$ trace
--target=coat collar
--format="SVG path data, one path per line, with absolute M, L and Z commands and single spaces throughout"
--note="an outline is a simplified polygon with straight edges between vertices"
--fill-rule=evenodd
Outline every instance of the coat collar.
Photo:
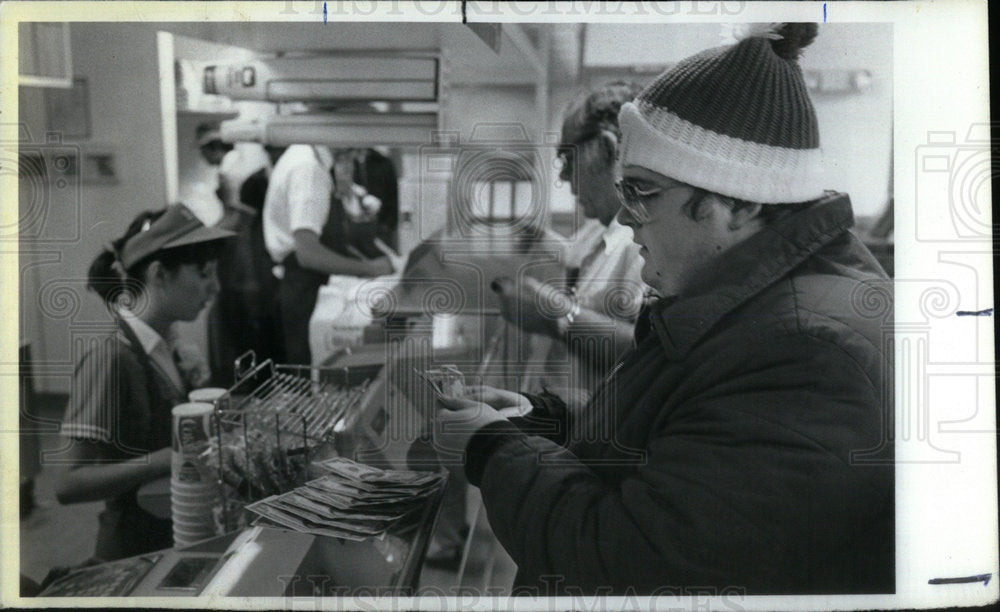
M 708 331 L 725 316 L 784 276 L 803 261 L 853 226 L 853 215 L 848 195 L 838 193 L 830 195 L 812 206 L 765 228 L 735 247 L 700 276 L 705 279 L 682 297 L 661 300 L 652 308 L 651 322 L 670 360 L 682 360 Z

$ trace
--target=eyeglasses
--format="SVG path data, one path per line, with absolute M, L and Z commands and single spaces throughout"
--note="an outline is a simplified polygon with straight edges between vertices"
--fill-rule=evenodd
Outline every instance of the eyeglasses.
M 586 139 L 574 144 L 564 144 L 559 146 L 557 150 L 557 154 L 561 163 L 559 175 L 560 179 L 564 181 L 570 180 L 574 172 L 578 150 L 588 145 L 593 139 Z
M 579 139 L 575 142 L 571 144 L 562 144 L 557 147 L 557 155 L 561 163 L 559 176 L 561 180 L 566 181 L 570 180 L 574 171 L 577 160 L 586 149 L 599 141 L 599 137 L 607 131 L 601 130 Z
M 685 184 L 680 184 L 669 187 L 656 187 L 648 189 L 641 189 L 630 181 L 624 179 L 615 183 L 615 188 L 622 206 L 636 223 L 641 224 L 647 223 L 652 217 L 645 202 L 661 194 L 684 188 L 693 189 L 692 196 L 681 206 L 687 206 L 701 198 L 705 191 Z
M 637 223 L 645 223 L 649 221 L 651 216 L 646 206 L 645 201 L 662 193 L 665 190 L 661 188 L 654 188 L 646 190 L 641 190 L 633 183 L 625 180 L 621 180 L 615 183 L 615 188 L 622 206 Z

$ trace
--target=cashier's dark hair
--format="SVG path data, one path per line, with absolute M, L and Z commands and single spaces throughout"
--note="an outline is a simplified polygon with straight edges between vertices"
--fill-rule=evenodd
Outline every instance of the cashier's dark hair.
M 123 235 L 105 245 L 102 251 L 91 263 L 88 272 L 87 288 L 98 294 L 108 307 L 113 307 L 121 298 L 134 299 L 143 292 L 147 268 L 154 261 L 159 261 L 167 271 L 174 272 L 186 264 L 194 264 L 201 267 L 214 260 L 218 259 L 222 246 L 220 241 L 203 242 L 174 248 L 159 250 L 125 269 L 120 259 L 122 250 L 129 239 L 143 231 L 163 215 L 166 209 L 154 211 L 143 211 L 130 224 Z

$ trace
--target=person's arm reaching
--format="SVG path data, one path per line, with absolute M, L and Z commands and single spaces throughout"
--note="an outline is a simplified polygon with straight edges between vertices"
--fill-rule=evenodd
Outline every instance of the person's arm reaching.
M 305 163 L 293 169 L 288 180 L 289 225 L 293 235 L 295 256 L 302 267 L 327 275 L 345 275 L 363 277 L 372 277 L 391 274 L 394 269 L 391 259 L 384 257 L 368 260 L 341 255 L 323 245 L 320 241 L 320 235 L 330 216 L 332 181 L 329 171 L 317 163 Z
M 363 277 L 372 277 L 390 274 L 394 271 L 392 264 L 388 257 L 367 260 L 350 258 L 336 253 L 321 244 L 318 234 L 310 230 L 300 229 L 294 232 L 295 250 L 296 257 L 301 266 L 328 275 L 336 274 Z
M 71 454 L 73 465 L 63 475 L 57 484 L 56 493 L 59 503 L 66 504 L 94 501 L 113 498 L 120 494 L 144 483 L 171 474 L 171 451 L 169 447 L 125 461 L 107 463 L 102 443 L 80 440 L 73 440 Z
M 589 363 L 612 363 L 632 344 L 634 320 L 615 318 L 578 304 L 574 298 L 555 285 L 523 275 L 519 282 L 507 277 L 496 278 L 491 286 L 499 294 L 502 312 L 506 319 L 524 331 L 544 334 L 552 338 L 568 342 L 568 347 Z M 586 341 L 587 337 L 592 338 L 594 334 L 612 335 L 614 343 Z M 581 336 L 582 342 L 572 342 L 572 333 L 576 330 L 583 330 L 586 336 Z

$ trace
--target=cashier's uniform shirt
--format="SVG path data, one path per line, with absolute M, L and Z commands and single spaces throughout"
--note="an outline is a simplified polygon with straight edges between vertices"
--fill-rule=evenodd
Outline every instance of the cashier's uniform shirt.
M 125 461 L 170 445 L 172 407 L 185 401 L 188 388 L 184 367 L 177 367 L 176 352 L 170 343 L 139 318 L 127 311 L 119 311 L 116 331 L 106 336 L 89 339 L 82 343 L 86 349 L 76 365 L 69 402 L 61 429 L 61 436 L 94 444 L 99 456 L 106 461 Z M 137 506 L 136 487 L 106 500 L 106 509 L 100 514 L 95 557 L 101 560 L 113 560 L 167 547 L 171 544 L 171 520 L 155 518 Z
M 639 252 L 640 247 L 632 241 L 632 230 L 614 220 L 607 226 L 592 218 L 579 229 L 565 255 L 566 267 L 579 269 L 573 288 L 573 292 L 581 307 L 606 315 L 614 319 L 634 323 L 640 310 L 643 297 L 649 290 L 641 278 L 643 260 Z M 602 380 L 614 363 L 600 364 L 588 363 L 576 353 L 568 350 L 565 342 L 554 342 L 548 356 L 546 372 L 541 381 L 545 387 L 560 390 L 567 388 L 580 389 L 588 393 Z M 629 347 L 616 346 L 616 352 L 620 354 Z M 609 332 L 593 331 L 599 336 Z
M 333 188 L 331 170 L 334 161 L 332 152 L 327 146 L 311 145 L 291 145 L 282 155 L 274 166 L 266 194 L 263 212 L 263 233 L 266 247 L 273 261 L 279 265 L 295 250 L 294 235 L 295 230 L 306 229 L 321 235 L 330 211 L 330 198 Z
M 128 372 L 125 365 L 104 345 L 90 347 L 77 364 L 69 406 L 60 431 L 64 437 L 107 442 L 113 442 L 122 427 L 141 427 L 141 425 L 124 419 L 121 412 L 131 407 L 115 405 L 128 399 L 121 396 L 123 386 L 156 385 L 156 395 L 165 396 L 175 403 L 184 402 L 189 387 L 177 364 L 179 358 L 166 340 L 144 321 L 126 309 L 119 309 L 119 321 L 125 324 L 136 338 L 158 380 L 126 380 Z M 120 331 L 112 339 L 131 348 L 132 341 Z M 137 393 L 148 391 L 136 389 Z

